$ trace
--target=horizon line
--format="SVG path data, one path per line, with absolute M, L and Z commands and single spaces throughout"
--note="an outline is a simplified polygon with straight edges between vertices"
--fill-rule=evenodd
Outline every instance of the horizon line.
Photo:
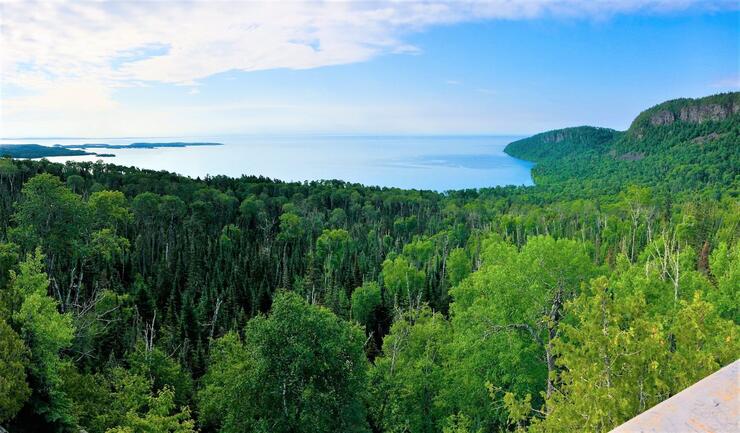
M 232 137 L 244 136 L 253 137 L 367 137 L 475 137 L 524 137 L 533 135 L 538 133 L 497 133 L 493 132 L 487 133 L 337 133 L 297 133 L 234 133 L 216 134 L 152 135 L 112 136 L 64 136 L 60 135 L 38 136 L 0 136 L 0 140 L 50 140 L 54 139 L 63 140 L 100 139 L 131 139 L 154 138 L 175 138 Z

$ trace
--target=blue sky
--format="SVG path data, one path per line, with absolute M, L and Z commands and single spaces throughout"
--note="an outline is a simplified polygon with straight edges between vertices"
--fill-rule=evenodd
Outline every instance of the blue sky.
M 651 1 L 629 0 L 614 3 L 567 0 L 556 2 L 522 2 L 527 6 L 510 7 L 509 2 L 435 3 L 349 3 L 341 6 L 307 3 L 284 10 L 237 2 L 218 9 L 206 3 L 159 3 L 142 11 L 141 3 L 71 4 L 64 7 L 45 6 L 33 19 L 24 20 L 31 9 L 5 6 L 3 12 L 11 18 L 3 31 L 3 71 L 0 119 L 1 136 L 119 136 L 299 133 L 396 134 L 527 134 L 560 127 L 588 124 L 624 129 L 639 111 L 667 99 L 699 96 L 740 89 L 740 13 L 734 2 Z

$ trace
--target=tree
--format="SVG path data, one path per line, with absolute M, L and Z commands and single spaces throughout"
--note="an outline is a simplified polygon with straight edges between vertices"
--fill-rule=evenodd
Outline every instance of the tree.
M 283 213 L 280 217 L 280 232 L 278 236 L 279 241 L 287 243 L 298 241 L 303 235 L 303 223 L 301 219 L 297 214 L 291 213 Z
M 119 231 L 133 220 L 133 216 L 128 207 L 126 198 L 122 192 L 118 191 L 100 191 L 92 194 L 88 200 L 93 226 L 96 229 L 108 228 L 115 231 Z
M 79 175 L 73 174 L 68 176 L 66 182 L 67 187 L 71 189 L 74 193 L 78 194 L 82 194 L 85 184 L 85 179 Z
M 541 391 L 547 396 L 553 394 L 558 368 L 553 344 L 564 318 L 563 305 L 578 294 L 581 284 L 589 279 L 595 270 L 588 253 L 587 245 L 571 240 L 540 236 L 530 238 L 520 252 L 512 245 L 494 236 L 485 241 L 482 253 L 482 266 L 450 291 L 454 301 L 450 308 L 453 326 L 456 331 L 451 346 L 452 357 L 450 371 L 452 382 L 443 399 L 452 411 L 461 410 L 471 417 L 475 428 L 494 429 L 505 425 L 508 414 L 500 409 L 485 410 L 489 396 L 486 386 L 520 395 L 533 394 L 533 404 L 537 407 L 543 403 Z
M 189 374 L 174 360 L 169 357 L 160 349 L 155 347 L 148 350 L 141 341 L 127 356 L 130 372 L 146 378 L 151 382 L 153 391 L 158 392 L 162 391 L 167 387 L 173 393 L 174 403 L 180 406 L 184 406 L 190 399 L 192 387 L 192 380 Z
M 318 259 L 323 262 L 324 282 L 324 288 L 328 290 L 332 286 L 335 281 L 335 275 L 340 268 L 344 264 L 349 247 L 351 239 L 348 232 L 343 229 L 325 229 L 316 241 L 316 251 Z
M 63 388 L 62 370 L 68 362 L 60 353 L 71 344 L 74 334 L 71 315 L 58 313 L 58 302 L 46 295 L 49 283 L 47 275 L 43 271 L 43 256 L 38 249 L 35 254 L 29 254 L 24 262 L 20 264 L 18 273 L 11 271 L 10 290 L 16 294 L 15 299 L 20 299 L 20 307 L 12 313 L 12 322 L 17 328 L 31 355 L 28 368 L 29 380 L 34 391 L 31 397 L 30 408 L 35 415 L 43 418 L 49 424 L 69 425 L 73 422 L 70 410 L 70 402 Z
M 122 263 L 130 245 L 129 241 L 124 237 L 116 235 L 112 229 L 105 228 L 93 233 L 87 248 L 87 258 L 86 262 L 90 262 L 94 270 L 97 271 L 95 288 L 101 287 L 108 288 L 111 284 L 111 280 L 118 276 L 115 265 Z
M 556 373 L 555 358 L 552 345 L 553 340 L 557 337 L 559 325 L 563 317 L 562 310 L 565 302 L 577 295 L 581 284 L 587 281 L 594 273 L 595 269 L 587 251 L 587 246 L 571 240 L 564 239 L 556 240 L 550 237 L 538 236 L 528 240 L 520 255 L 520 261 L 517 266 L 520 272 L 536 272 L 533 278 L 529 276 L 527 291 L 539 298 L 539 302 L 535 301 L 534 309 L 527 313 L 532 315 L 525 321 L 534 325 L 535 330 L 544 329 L 546 334 L 541 343 L 544 347 L 548 374 L 546 394 L 550 396 L 554 391 L 553 380 Z M 539 339 L 532 335 L 535 340 Z
M 434 253 L 434 245 L 431 239 L 415 239 L 415 240 L 407 244 L 403 247 L 403 255 L 409 259 L 413 263 L 415 267 L 423 269 L 428 264 Z
M 362 400 L 367 364 L 362 348 L 364 339 L 361 329 L 338 318 L 326 308 L 310 305 L 294 293 L 282 292 L 275 296 L 270 316 L 257 316 L 247 324 L 243 343 L 232 335 L 214 343 L 214 350 L 199 398 L 201 407 L 207 420 L 220 426 L 222 432 L 327 432 L 364 431 L 365 417 Z
M 120 367 L 113 367 L 102 373 L 89 374 L 81 373 L 72 368 L 66 371 L 66 379 L 71 395 L 73 395 L 80 428 L 93 433 L 109 432 L 114 433 L 193 433 L 197 431 L 188 406 L 181 406 L 177 404 L 175 392 L 168 384 L 158 390 L 154 388 L 152 380 Z
M 128 412 L 119 426 L 106 430 L 106 433 L 197 433 L 195 423 L 192 419 L 190 411 L 187 406 L 178 412 L 174 412 L 176 408 L 174 392 L 170 387 L 166 386 L 155 395 L 157 396 L 149 396 L 147 403 L 148 410 L 144 414 L 134 411 Z
M 264 219 L 265 215 L 265 206 L 264 202 L 253 195 L 250 195 L 242 201 L 239 207 L 239 212 L 242 218 L 248 226 L 255 226 L 259 220 Z
M 90 433 L 102 433 L 111 426 L 104 421 L 110 419 L 108 415 L 115 405 L 111 398 L 110 385 L 107 375 L 99 373 L 90 373 L 82 372 L 73 365 L 69 363 L 63 372 L 65 391 L 72 402 L 72 412 L 78 428 Z
M 288 277 L 290 272 L 290 268 L 288 263 L 289 259 L 289 255 L 295 247 L 296 244 L 300 242 L 304 234 L 303 222 L 300 216 L 294 213 L 288 212 L 282 214 L 279 219 L 280 231 L 276 239 L 283 244 L 282 253 L 282 287 L 289 288 L 291 283 Z
M 16 267 L 19 257 L 18 250 L 18 246 L 12 243 L 0 243 L 0 302 L 2 299 L 2 290 L 7 288 L 7 285 L 9 281 L 10 271 L 15 265 Z
M 445 351 L 451 337 L 451 330 L 448 322 L 438 313 L 434 313 L 426 307 L 418 311 L 408 311 L 394 323 L 389 334 L 383 339 L 383 355 L 377 358 L 371 373 L 372 393 L 372 417 L 377 428 L 387 432 L 402 432 L 427 433 L 440 432 L 445 413 L 438 403 L 439 393 L 445 385 Z
M 28 350 L 18 335 L 4 320 L 0 317 L 0 424 L 13 418 L 30 396 L 31 390 L 26 381 L 25 369 L 27 365 L 29 354 Z
M 377 310 L 382 304 L 381 291 L 379 285 L 374 282 L 367 282 L 355 289 L 352 294 L 351 305 L 352 319 L 361 325 L 363 325 L 368 333 L 372 331 Z
M 447 260 L 446 268 L 448 281 L 451 287 L 458 285 L 471 271 L 471 262 L 465 249 L 461 248 L 456 248 L 451 251 Z
M 383 262 L 381 273 L 386 290 L 386 300 L 396 306 L 406 306 L 410 308 L 416 308 L 421 304 L 423 292 L 424 284 L 426 277 L 425 273 L 415 268 L 404 255 L 400 255 L 392 259 L 387 259 Z
M 674 346 L 670 352 L 671 360 L 668 367 L 670 377 L 665 381 L 671 385 L 671 393 L 675 394 L 737 359 L 740 352 L 740 335 L 739 328 L 735 326 L 733 321 L 722 318 L 714 305 L 706 301 L 701 291 L 696 291 L 691 299 L 681 301 L 679 311 L 670 319 L 669 336 L 669 342 Z
M 442 433 L 482 433 L 482 429 L 472 430 L 472 422 L 469 417 L 461 413 L 461 414 L 452 415 L 446 419 L 446 423 L 442 429 Z
M 592 281 L 589 288 L 566 307 L 575 317 L 575 322 L 563 325 L 561 334 L 554 343 L 559 365 L 563 367 L 559 376 L 559 392 L 552 394 L 547 401 L 548 412 L 545 420 L 535 420 L 531 432 L 606 432 L 699 380 L 735 359 L 740 349 L 737 328 L 730 322 L 720 318 L 711 305 L 701 299 L 699 291 L 690 302 L 682 300 L 680 310 L 674 315 L 672 311 L 664 313 L 651 311 L 647 306 L 641 286 L 632 287 L 629 291 L 615 289 L 606 277 L 600 277 Z
M 733 320 L 736 324 L 740 324 L 740 290 L 737 289 L 737 284 L 740 279 L 740 247 L 736 244 L 734 248 L 730 249 L 726 243 L 722 242 L 711 254 L 709 258 L 710 266 L 711 271 L 716 280 L 716 287 L 712 288 L 707 294 L 707 299 L 711 300 L 720 315 L 726 319 Z
M 637 243 L 638 239 L 636 238 L 640 222 L 644 219 L 647 223 L 647 239 L 649 242 L 651 235 L 651 224 L 655 211 L 651 191 L 648 187 L 640 187 L 633 185 L 629 185 L 620 195 L 623 207 L 632 224 L 631 235 L 630 248 L 629 252 L 625 251 L 629 256 L 631 260 L 635 259 L 637 251 Z
M 535 426 L 534 431 L 553 432 L 606 432 L 669 395 L 669 387 L 660 376 L 659 371 L 666 363 L 666 339 L 660 324 L 653 321 L 646 313 L 644 298 L 638 294 L 615 299 L 606 278 L 602 277 L 593 282 L 589 291 L 582 294 L 568 308 L 577 316 L 578 326 L 568 324 L 563 327 L 562 337 L 555 342 L 559 365 L 564 367 L 560 375 L 559 392 L 550 395 L 547 401 L 548 415 L 543 422 Z
M 200 424 L 209 429 L 227 432 L 236 430 L 240 422 L 238 410 L 229 399 L 241 395 L 235 384 L 237 380 L 241 383 L 249 383 L 256 378 L 253 377 L 254 362 L 252 357 L 236 332 L 231 332 L 212 342 L 207 370 L 202 381 L 203 385 L 197 395 Z
M 58 177 L 44 173 L 33 177 L 24 184 L 21 198 L 16 205 L 16 211 L 14 218 L 18 225 L 12 232 L 11 237 L 17 240 L 28 252 L 39 246 L 46 252 L 50 271 L 54 274 L 74 261 L 77 254 L 77 249 L 87 216 L 86 209 L 79 196 L 67 188 Z

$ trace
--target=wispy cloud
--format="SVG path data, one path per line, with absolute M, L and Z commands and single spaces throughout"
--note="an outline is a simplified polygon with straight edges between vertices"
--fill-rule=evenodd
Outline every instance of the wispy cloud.
M 190 86 L 207 77 L 227 71 L 254 71 L 283 68 L 304 69 L 360 62 L 385 54 L 405 55 L 421 53 L 421 49 L 404 40 L 407 35 L 435 26 L 477 20 L 506 19 L 528 19 L 545 16 L 595 18 L 639 11 L 654 13 L 690 8 L 737 8 L 736 0 L 707 2 L 702 0 L 521 0 L 493 0 L 345 2 L 324 1 L 294 2 L 119 1 L 113 2 L 4 2 L 0 0 L 0 63 L 3 87 L 14 87 L 30 94 L 3 99 L 0 104 L 3 117 L 26 110 L 63 108 L 71 115 L 78 111 L 116 109 L 111 96 L 120 87 L 165 83 Z
M 710 7 L 733 6 L 735 1 L 706 2 L 699 0 L 631 0 L 609 1 L 578 0 L 468 1 L 422 2 L 162 2 L 136 1 L 132 2 L 2 3 L 2 62 L 4 82 L 33 87 L 47 80 L 93 80 L 108 84 L 124 85 L 140 81 L 150 81 L 184 84 L 221 72 L 232 70 L 253 71 L 278 68 L 301 69 L 363 61 L 385 53 L 418 53 L 420 49 L 402 40 L 405 34 L 436 25 L 483 19 L 525 19 L 548 15 L 579 16 L 585 17 L 645 10 L 656 12 L 698 6 Z
M 711 87 L 718 89 L 731 90 L 736 90 L 740 89 L 740 75 L 736 75 L 738 76 L 729 77 L 721 79 L 711 84 Z

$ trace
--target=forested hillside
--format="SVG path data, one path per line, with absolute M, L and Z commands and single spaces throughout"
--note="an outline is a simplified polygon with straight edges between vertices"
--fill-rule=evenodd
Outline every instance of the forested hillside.
M 192 179 L 168 173 L 97 163 L 69 163 L 0 159 L 0 425 L 12 432 L 234 432 L 351 432 L 468 433 L 509 431 L 530 432 L 605 432 L 740 357 L 740 243 L 740 200 L 740 93 L 666 102 L 640 114 L 627 132 L 585 127 L 547 132 L 509 145 L 509 154 L 536 162 L 533 187 L 502 187 L 444 193 L 369 187 L 337 181 L 289 183 L 258 177 Z
M 686 199 L 698 195 L 718 198 L 725 194 L 738 195 L 737 168 L 740 164 L 740 125 L 737 120 L 740 109 L 740 98 L 737 93 L 726 93 L 699 99 L 679 99 L 660 104 L 640 114 L 626 132 L 620 132 L 603 128 L 582 127 L 551 131 L 512 143 L 505 150 L 513 156 L 538 162 L 532 173 L 536 182 L 547 189 L 560 191 L 569 198 L 617 194 L 628 184 L 652 187 L 661 194 L 673 196 L 677 194 Z

